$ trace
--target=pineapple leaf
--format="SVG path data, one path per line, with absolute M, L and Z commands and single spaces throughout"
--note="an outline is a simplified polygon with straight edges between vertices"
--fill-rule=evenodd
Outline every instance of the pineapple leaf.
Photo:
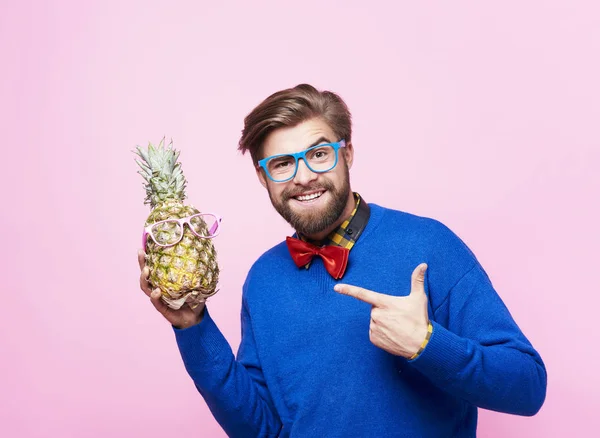
M 137 152 L 135 152 L 140 158 L 140 160 L 135 160 L 140 168 L 138 172 L 145 179 L 146 198 L 144 202 L 154 208 L 158 204 L 167 200 L 182 201 L 186 198 L 185 189 L 186 185 L 186 181 L 181 168 L 181 164 L 178 160 L 180 152 L 174 149 L 172 139 L 166 148 L 165 143 L 166 137 L 163 137 L 157 146 L 149 142 L 147 149 L 136 146 Z

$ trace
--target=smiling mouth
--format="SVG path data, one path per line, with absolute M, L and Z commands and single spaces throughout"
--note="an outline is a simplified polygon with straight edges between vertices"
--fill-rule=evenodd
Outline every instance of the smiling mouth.
M 320 191 L 316 192 L 313 192 L 313 193 L 296 196 L 292 197 L 297 200 L 304 202 L 313 200 L 318 198 L 326 191 Z

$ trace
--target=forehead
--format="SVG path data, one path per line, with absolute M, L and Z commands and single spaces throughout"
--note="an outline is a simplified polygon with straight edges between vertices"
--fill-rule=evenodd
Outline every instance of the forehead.
M 301 123 L 293 127 L 288 127 L 276 129 L 268 135 L 263 143 L 262 152 L 262 156 L 265 157 L 280 154 L 297 152 L 305 149 L 315 144 L 319 139 L 324 138 L 329 142 L 333 142 L 338 141 L 334 132 L 328 124 L 323 120 L 319 118 L 314 118 Z

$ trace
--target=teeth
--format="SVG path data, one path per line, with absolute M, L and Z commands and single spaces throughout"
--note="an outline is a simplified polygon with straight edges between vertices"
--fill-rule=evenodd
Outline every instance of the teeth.
M 315 199 L 321 196 L 323 192 L 320 192 L 309 195 L 299 196 L 295 198 L 301 201 L 306 201 L 310 200 Z

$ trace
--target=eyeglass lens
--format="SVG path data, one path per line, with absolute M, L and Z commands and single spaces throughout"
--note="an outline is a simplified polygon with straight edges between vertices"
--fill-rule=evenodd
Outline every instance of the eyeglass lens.
M 154 225 L 151 229 L 153 237 L 158 244 L 163 245 L 167 245 L 175 243 L 180 239 L 183 231 L 180 224 L 176 221 L 166 221 Z
M 194 232 L 203 237 L 209 237 L 213 236 L 216 232 L 218 228 L 218 223 L 216 217 L 210 214 L 206 214 L 200 215 L 193 216 L 190 220 L 191 225 Z

